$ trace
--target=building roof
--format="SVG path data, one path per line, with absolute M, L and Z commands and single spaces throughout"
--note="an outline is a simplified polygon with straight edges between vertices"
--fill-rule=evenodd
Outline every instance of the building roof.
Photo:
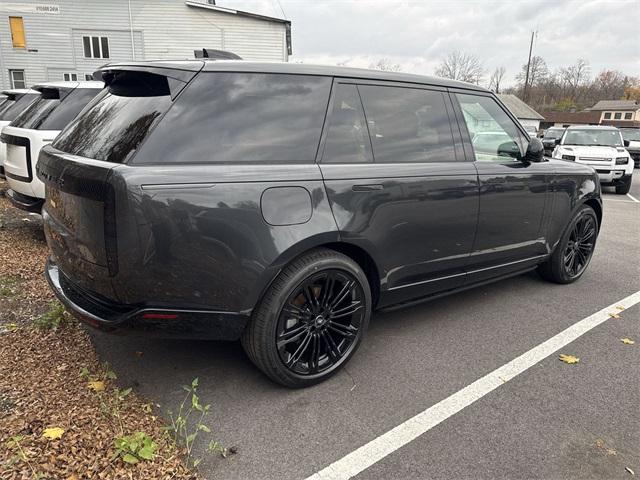
M 537 112 L 516 96 L 512 94 L 496 94 L 513 114 L 516 118 L 520 119 L 539 120 L 544 120 L 544 117 Z
M 218 6 L 214 4 L 203 3 L 202 1 L 194 0 L 185 0 L 185 5 L 193 7 L 202 8 L 207 10 L 253 18 L 268 21 L 286 24 L 291 24 L 290 20 L 283 19 L 275 17 L 267 16 L 253 13 L 234 9 Z
M 592 107 L 588 110 L 598 111 L 611 110 L 631 110 L 635 111 L 640 109 L 640 105 L 637 101 L 633 100 L 600 100 Z
M 586 129 L 591 130 L 607 130 L 605 131 L 617 130 L 617 128 L 612 126 L 592 125 L 574 125 L 567 127 L 567 129 L 576 130 L 574 129 L 582 130 Z
M 552 111 L 542 112 L 545 122 L 560 123 L 566 124 L 569 123 L 594 124 L 598 124 L 600 119 L 600 113 L 596 111 L 566 112 Z
M 199 60 L 149 61 L 119 62 L 106 65 L 100 68 L 98 72 L 107 71 L 111 69 L 125 70 L 131 68 L 139 70 L 160 69 L 168 69 L 174 71 L 185 71 L 196 72 L 201 70 L 208 71 L 243 72 L 258 73 L 273 73 L 328 76 L 363 79 L 386 80 L 407 83 L 430 85 L 488 92 L 485 88 L 464 82 L 436 77 L 396 72 L 323 65 L 302 64 L 282 62 L 254 62 L 239 60 Z

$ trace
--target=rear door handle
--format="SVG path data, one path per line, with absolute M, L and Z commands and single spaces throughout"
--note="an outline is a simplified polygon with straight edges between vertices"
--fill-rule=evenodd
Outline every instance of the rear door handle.
M 352 190 L 355 192 L 360 192 L 379 191 L 384 189 L 384 186 L 381 184 L 357 184 L 352 186 Z

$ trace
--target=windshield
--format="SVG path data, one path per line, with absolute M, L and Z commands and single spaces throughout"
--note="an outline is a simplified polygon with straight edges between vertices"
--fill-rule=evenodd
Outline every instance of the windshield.
M 553 138 L 551 139 L 559 138 L 561 137 L 564 131 L 564 129 L 549 129 L 544 133 L 544 138 Z
M 602 146 L 621 147 L 623 144 L 620 131 L 616 130 L 585 129 L 583 130 L 576 129 L 567 131 L 563 141 L 563 145 L 590 146 Z
M 29 93 L 21 96 L 16 100 L 7 99 L 2 105 L 2 107 L 0 110 L 0 120 L 5 121 L 12 121 L 34 100 L 40 95 L 36 93 Z
M 624 140 L 633 141 L 640 141 L 640 129 L 623 129 L 622 131 L 621 129 L 622 135 Z

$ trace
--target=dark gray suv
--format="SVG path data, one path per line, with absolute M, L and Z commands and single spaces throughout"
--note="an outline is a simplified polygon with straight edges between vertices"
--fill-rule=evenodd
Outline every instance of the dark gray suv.
M 83 321 L 102 330 L 242 341 L 249 358 L 272 379 L 286 386 L 307 386 L 325 379 L 346 363 L 361 342 L 373 310 L 420 301 L 538 268 L 545 279 L 569 284 L 583 274 L 592 255 L 602 216 L 599 182 L 593 168 L 571 162 L 544 158 L 540 140 L 530 137 L 494 94 L 477 86 L 424 76 L 291 64 L 263 64 L 238 61 L 183 61 L 108 65 L 98 73 L 108 87 L 41 153 L 37 173 L 47 186 L 43 215 L 51 256 L 45 272 L 58 298 Z

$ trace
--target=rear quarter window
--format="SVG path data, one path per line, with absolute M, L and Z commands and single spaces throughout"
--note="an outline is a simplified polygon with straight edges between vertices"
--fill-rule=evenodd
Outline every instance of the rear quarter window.
M 315 159 L 330 92 L 331 78 L 316 76 L 276 74 L 208 72 L 199 74 L 178 98 L 175 104 L 153 132 L 133 162 L 137 164 L 176 163 L 313 163 Z

